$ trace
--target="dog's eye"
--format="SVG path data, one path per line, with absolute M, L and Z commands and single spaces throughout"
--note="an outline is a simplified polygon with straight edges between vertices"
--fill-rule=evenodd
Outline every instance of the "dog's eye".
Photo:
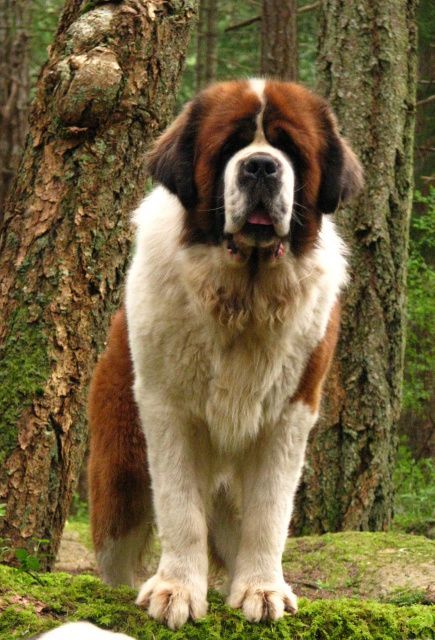
M 278 128 L 274 130 L 272 135 L 267 137 L 272 145 L 287 155 L 292 164 L 301 170 L 305 169 L 306 163 L 300 150 L 291 137 L 283 128 Z
M 253 141 L 255 134 L 255 123 L 252 119 L 248 119 L 239 122 L 237 128 L 227 139 L 221 149 L 221 156 L 227 160 L 233 155 Z
M 249 142 L 243 140 L 242 137 L 237 134 L 234 134 L 225 142 L 221 149 L 221 156 L 225 158 L 229 158 L 249 143 Z

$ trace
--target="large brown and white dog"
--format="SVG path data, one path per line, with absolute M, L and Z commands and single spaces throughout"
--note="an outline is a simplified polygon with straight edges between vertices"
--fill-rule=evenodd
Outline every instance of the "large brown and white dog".
M 308 435 L 318 416 L 321 388 L 335 347 L 339 321 L 339 294 L 347 278 L 343 246 L 327 214 L 359 190 L 362 180 L 360 164 L 338 132 L 335 118 L 325 101 L 297 84 L 255 80 L 216 84 L 198 95 L 159 139 L 150 154 L 149 170 L 158 185 L 136 211 L 137 237 L 135 255 L 128 275 L 125 308 L 114 317 L 107 347 L 94 374 L 90 400 L 91 441 L 90 474 L 93 535 L 102 576 L 110 583 L 132 583 L 155 518 L 163 551 L 157 573 L 141 587 L 137 602 L 173 629 L 207 612 L 208 545 L 228 571 L 228 604 L 241 608 L 248 620 L 275 619 L 296 608 L 296 597 L 283 579 L 281 560 Z

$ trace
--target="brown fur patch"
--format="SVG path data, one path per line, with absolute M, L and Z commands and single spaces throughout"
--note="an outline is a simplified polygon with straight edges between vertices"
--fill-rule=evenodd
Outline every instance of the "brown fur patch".
M 301 401 L 308 405 L 313 413 L 318 411 L 320 403 L 322 388 L 333 357 L 338 337 L 340 318 L 340 304 L 338 300 L 331 311 L 325 334 L 321 341 L 312 352 L 309 359 L 296 391 L 291 400 L 291 402 Z
M 145 439 L 139 421 L 138 411 L 132 391 L 133 373 L 127 335 L 127 326 L 125 312 L 122 308 L 113 317 L 110 329 L 107 346 L 96 367 L 91 384 L 88 409 L 91 435 L 88 470 L 89 478 L 92 533 L 96 550 L 100 550 L 106 537 L 117 538 L 122 536 L 151 515 L 150 479 L 147 468 Z

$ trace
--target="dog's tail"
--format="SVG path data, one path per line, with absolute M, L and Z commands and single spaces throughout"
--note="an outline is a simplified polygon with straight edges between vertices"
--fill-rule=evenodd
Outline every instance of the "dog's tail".
M 107 346 L 98 363 L 94 372 L 89 394 L 90 452 L 88 469 L 90 497 L 92 535 L 98 563 L 102 578 L 110 584 L 134 584 L 134 579 L 151 534 L 153 518 L 150 480 L 147 465 L 145 438 L 140 426 L 138 412 L 133 393 L 133 371 L 128 341 L 125 311 L 121 309 L 113 316 Z

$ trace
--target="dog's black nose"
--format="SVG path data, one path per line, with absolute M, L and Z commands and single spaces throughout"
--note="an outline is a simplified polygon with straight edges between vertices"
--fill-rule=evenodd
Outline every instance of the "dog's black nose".
M 278 178 L 279 164 L 274 158 L 266 154 L 256 154 L 245 159 L 242 166 L 242 175 L 246 178 L 253 180 L 257 180 L 261 178 Z

